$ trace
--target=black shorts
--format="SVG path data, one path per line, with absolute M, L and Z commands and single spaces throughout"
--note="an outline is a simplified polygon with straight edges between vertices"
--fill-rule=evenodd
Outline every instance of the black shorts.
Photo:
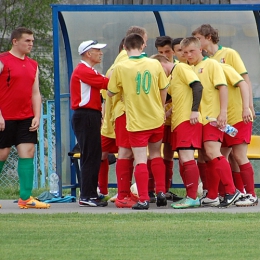
M 34 118 L 27 118 L 29 119 L 19 120 L 6 120 L 5 123 L 5 129 L 4 131 L 0 131 L 0 148 L 6 148 L 10 147 L 14 145 L 16 146 L 22 143 L 30 143 L 37 144 L 37 131 L 31 132 L 29 130 L 30 125 L 31 127 L 32 119 Z

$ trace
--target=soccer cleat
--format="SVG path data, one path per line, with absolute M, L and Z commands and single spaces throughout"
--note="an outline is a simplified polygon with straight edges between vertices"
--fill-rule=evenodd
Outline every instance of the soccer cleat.
M 201 199 L 207 197 L 208 190 L 203 190 L 202 194 L 200 198 Z
M 46 209 L 50 208 L 50 204 L 49 204 L 42 202 L 41 202 L 37 200 L 32 197 L 30 197 L 30 198 L 26 200 L 21 200 L 23 199 L 19 198 L 18 203 L 18 207 L 21 209 L 35 208 L 36 209 Z
M 156 203 L 157 207 L 164 206 L 168 205 L 167 204 L 167 200 L 165 194 L 162 192 L 158 192 L 157 195 Z
M 175 203 L 171 204 L 171 207 L 176 209 L 180 209 L 191 208 L 200 207 L 200 202 L 199 198 L 194 199 L 187 197 L 185 199 L 178 203 Z
M 153 191 L 149 191 L 148 194 L 150 198 L 150 202 L 149 200 L 150 203 L 155 203 L 156 202 L 156 198 L 154 192 Z
M 218 205 L 218 208 L 226 208 L 235 203 L 241 196 L 241 194 L 239 190 L 236 190 L 234 194 L 226 194 L 223 201 Z
M 181 203 L 186 200 L 186 197 L 185 197 L 180 200 L 172 203 L 171 206 L 173 206 L 175 204 Z
M 149 201 L 146 201 L 142 202 L 138 201 L 137 203 L 132 206 L 132 209 L 139 210 L 148 210 L 149 208 Z
M 130 198 L 131 197 L 127 197 L 125 198 L 121 200 L 120 200 L 117 198 L 115 202 L 116 207 L 119 208 L 132 208 L 133 205 L 137 203 Z
M 216 207 L 220 204 L 219 197 L 218 197 L 215 199 L 211 199 L 207 197 L 204 197 L 200 199 L 201 206 L 203 207 L 207 206 Z
M 104 207 L 108 205 L 107 201 L 103 201 L 95 198 L 92 198 L 88 199 L 80 199 L 79 202 L 79 206 L 82 207 L 88 206 L 93 207 Z
M 182 197 L 181 197 L 175 194 L 170 191 L 169 191 L 165 193 L 166 199 L 169 200 L 173 201 L 174 202 L 180 201 L 180 200 L 184 198 Z
M 99 193 L 98 194 L 98 199 L 102 201 L 106 201 L 110 200 L 110 198 L 109 194 L 103 195 L 105 194 Z
M 130 193 L 131 200 L 135 201 L 136 202 L 140 201 L 139 200 L 139 196 L 131 192 Z
M 243 207 L 254 206 L 258 205 L 258 199 L 256 195 L 255 197 L 250 194 L 247 194 L 245 195 L 235 202 L 235 205 L 238 207 Z
M 117 195 L 119 194 L 116 194 L 108 200 L 111 202 L 115 202 L 117 198 Z

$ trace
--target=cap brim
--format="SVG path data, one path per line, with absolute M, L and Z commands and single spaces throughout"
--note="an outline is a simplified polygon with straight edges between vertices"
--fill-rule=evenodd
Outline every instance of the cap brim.
M 99 44 L 91 45 L 91 48 L 97 49 L 101 49 L 107 46 L 107 44 L 97 43 Z

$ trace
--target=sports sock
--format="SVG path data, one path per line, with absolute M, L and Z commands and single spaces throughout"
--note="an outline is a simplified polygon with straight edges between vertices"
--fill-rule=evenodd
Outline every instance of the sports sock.
M 134 174 L 138 191 L 139 197 L 140 202 L 149 201 L 148 190 L 148 174 L 147 165 L 144 163 L 140 163 L 135 166 L 135 170 Z
M 254 188 L 254 171 L 252 166 L 250 162 L 247 163 L 239 166 L 240 170 L 240 173 L 244 184 L 244 188 L 245 188 L 247 194 L 250 194 L 255 197 L 256 196 Z
M 158 158 L 153 158 L 151 161 L 151 167 L 154 178 L 155 184 L 156 195 L 159 192 L 164 192 L 165 194 L 165 174 L 161 174 L 164 173 L 165 173 L 165 166 L 162 158 L 160 157 L 156 157 Z
M 207 170 L 206 169 L 207 176 L 206 174 L 207 182 L 207 188 L 208 192 L 207 193 L 207 197 L 211 199 L 216 199 L 218 196 L 218 188 L 220 180 L 219 174 L 218 173 L 216 169 L 216 164 L 218 161 L 218 159 L 216 158 L 212 160 L 207 162 L 206 164 Z
M 34 170 L 34 163 L 33 165 L 34 159 L 32 158 L 19 158 L 18 161 L 18 173 L 20 184 L 20 198 L 23 200 L 27 200 L 31 195 L 32 190 L 33 186 Z
M 238 172 L 232 171 L 232 175 L 235 186 L 235 187 L 242 193 L 246 192 L 244 190 L 244 185 L 241 174 L 239 173 L 241 172 Z
M 132 161 L 128 159 L 117 159 L 116 168 L 117 183 L 118 193 L 118 199 L 121 200 L 125 198 L 126 197 L 130 196 L 130 176 L 129 172 L 130 168 L 130 163 L 131 165 Z
M 203 185 L 203 190 L 208 190 L 207 183 L 207 164 L 205 163 L 197 162 L 197 164 L 199 171 L 201 181 Z
M 173 173 L 173 160 L 169 161 L 170 160 L 163 160 L 165 167 L 165 187 L 166 193 L 170 188 L 172 183 Z
M 0 174 L 1 174 L 5 161 L 0 161 Z
M 199 171 L 195 160 L 191 160 L 183 163 L 185 179 L 185 185 L 187 196 L 193 199 L 195 199 L 197 198 L 197 194 L 199 175 Z
M 108 180 L 109 164 L 108 159 L 103 159 L 105 160 L 101 160 L 100 168 L 98 178 L 98 186 L 101 194 L 106 195 L 108 194 Z
M 134 167 L 134 159 L 130 159 L 131 164 L 130 162 L 129 165 L 129 174 L 130 186 L 131 188 L 133 175 Z
M 149 175 L 148 185 L 148 189 L 149 193 L 150 191 L 154 192 L 155 188 L 154 178 L 151 167 L 151 161 L 149 158 L 147 161 L 147 167 Z
M 219 183 L 218 192 L 220 196 L 224 197 L 226 192 L 225 193 L 225 188 L 222 182 L 220 181 Z

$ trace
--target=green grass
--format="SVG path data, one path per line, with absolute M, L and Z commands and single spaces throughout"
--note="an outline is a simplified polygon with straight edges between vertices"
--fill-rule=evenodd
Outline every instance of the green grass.
M 59 259 L 64 260 L 70 259 L 81 260 L 117 260 L 143 260 L 150 259 L 154 260 L 175 259 L 196 260 L 211 259 L 226 259 L 230 260 L 259 259 L 260 251 L 259 247 L 260 213 L 248 214 L 201 213 L 169 214 L 142 213 L 118 214 L 80 214 L 76 213 L 62 214 L 0 214 L 0 260 L 34 260 L 38 259 L 51 260 Z

